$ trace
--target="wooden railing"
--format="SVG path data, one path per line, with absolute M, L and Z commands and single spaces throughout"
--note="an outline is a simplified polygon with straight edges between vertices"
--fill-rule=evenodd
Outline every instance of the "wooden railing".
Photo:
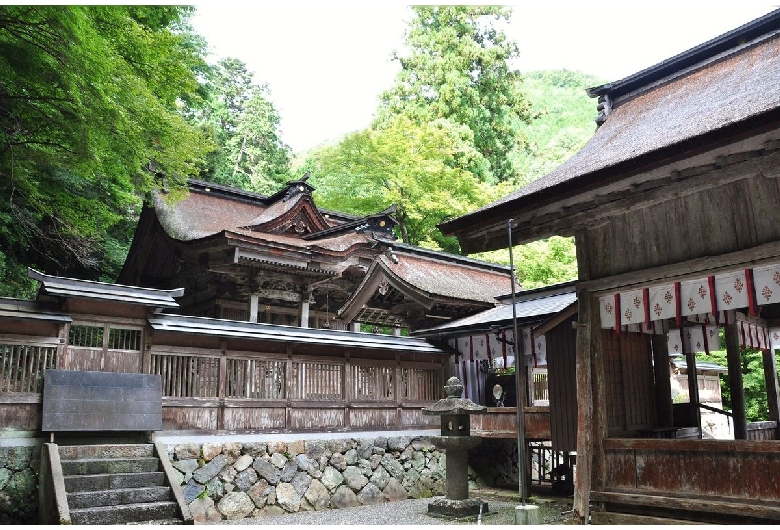
M 38 393 L 42 392 L 43 384 L 43 370 L 56 367 L 57 359 L 57 346 L 50 344 L 34 343 L 30 344 L 14 343 L 5 342 L 0 345 L 0 392 Z
M 159 345 L 144 347 L 141 329 L 109 325 L 73 324 L 66 339 L 9 335 L 0 337 L 0 420 L 4 421 L 0 430 L 39 431 L 43 371 L 49 368 L 159 374 L 161 378 L 164 430 L 274 430 L 332 430 L 438 428 L 439 417 L 422 415 L 422 408 L 443 397 L 444 366 L 438 364 L 365 359 L 325 358 Z

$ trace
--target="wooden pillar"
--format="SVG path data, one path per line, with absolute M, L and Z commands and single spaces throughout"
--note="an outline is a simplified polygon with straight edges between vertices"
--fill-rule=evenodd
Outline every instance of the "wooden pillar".
M 353 384 L 351 365 L 351 353 L 348 349 L 345 353 L 344 376 L 344 388 L 345 410 L 345 428 L 351 428 L 351 418 L 350 411 L 353 394 Z
M 256 294 L 251 294 L 249 298 L 248 309 L 248 321 L 252 323 L 258 323 L 258 312 L 259 296 Z
M 673 404 L 671 395 L 670 364 L 668 352 L 668 344 L 667 335 L 665 334 L 652 334 L 652 340 L 653 362 L 654 366 L 658 420 L 658 427 L 673 427 Z M 666 325 L 663 330 L 666 331 Z
M 225 404 L 225 399 L 227 387 L 227 342 L 223 339 L 220 346 L 221 350 L 221 355 L 219 361 L 218 384 L 218 399 L 219 403 L 218 414 L 218 430 L 225 430 L 224 422 Z
M 604 442 L 608 436 L 608 428 L 606 380 L 604 365 L 603 342 L 603 335 L 601 327 L 599 301 L 595 296 L 589 296 L 590 344 L 590 362 L 593 403 L 592 408 L 593 433 L 592 466 L 592 480 L 591 489 L 601 491 L 606 487 L 606 463 L 604 447 Z
M 728 377 L 731 395 L 731 401 L 734 425 L 734 435 L 737 440 L 747 438 L 747 424 L 745 410 L 744 392 L 741 362 L 741 355 L 739 341 L 739 334 L 734 313 L 731 313 L 728 320 L 729 324 L 725 325 L 725 338 L 727 353 L 727 357 Z
M 396 353 L 395 356 L 395 370 L 396 392 L 395 398 L 396 402 L 395 427 L 400 428 L 402 421 L 402 416 L 401 403 L 405 398 L 403 378 L 403 370 L 401 364 L 400 355 Z
M 55 368 L 60 370 L 70 368 L 67 367 L 65 362 L 67 353 L 69 346 L 69 339 L 71 323 L 67 322 L 59 329 L 58 334 L 59 344 L 57 348 L 57 355 Z
M 292 357 L 293 351 L 292 345 L 288 343 L 286 346 L 286 353 L 287 355 L 285 373 L 285 397 L 286 401 L 285 412 L 285 429 L 289 429 L 292 423 L 291 412 L 291 399 L 293 387 L 293 376 L 294 378 Z
M 591 345 L 591 322 L 589 294 L 586 290 L 578 290 L 578 315 L 576 347 L 576 387 L 578 408 L 577 425 L 577 453 L 575 479 L 576 483 L 573 508 L 575 517 L 583 524 L 587 523 L 589 514 L 593 444 L 593 404 L 590 353 Z
M 302 292 L 298 315 L 299 319 L 299 327 L 304 328 L 309 328 L 309 298 L 311 291 L 307 288 Z
M 361 327 L 360 326 L 360 322 L 353 322 L 352 324 L 351 322 L 352 331 L 355 332 L 360 332 Z
M 778 387 L 778 381 L 776 365 L 775 351 L 771 348 L 763 351 L 763 365 L 767 391 L 767 400 L 770 420 L 780 423 L 780 391 Z
M 701 411 L 699 405 L 700 401 L 698 389 L 698 375 L 696 366 L 695 353 L 687 352 L 685 354 L 687 369 L 687 374 L 689 393 L 690 415 L 691 423 L 699 429 L 698 436 L 700 440 L 702 436 L 701 427 Z M 684 327 L 681 331 L 681 335 L 685 333 Z

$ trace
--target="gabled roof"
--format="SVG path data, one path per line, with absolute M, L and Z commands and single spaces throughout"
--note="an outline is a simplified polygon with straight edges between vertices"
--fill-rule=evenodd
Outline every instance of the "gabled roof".
M 736 135 L 745 135 L 761 125 L 780 120 L 780 9 L 675 57 L 618 82 L 591 89 L 591 94 L 600 96 L 606 119 L 588 143 L 568 160 L 547 175 L 479 210 L 440 225 L 443 234 L 458 236 L 466 253 L 506 247 L 500 223 L 567 199 L 567 209 L 576 206 L 578 195 L 597 187 L 613 184 L 622 178 L 690 156 L 693 150 L 702 151 Z M 537 226 L 534 235 L 539 238 L 552 234 L 556 229 Z
M 577 298 L 574 281 L 522 292 L 516 296 L 515 311 L 519 324 L 540 323 L 569 308 L 577 303 Z M 465 332 L 489 332 L 494 324 L 503 328 L 512 324 L 513 314 L 513 308 L 511 303 L 482 311 L 474 315 L 442 324 L 432 328 L 411 332 L 414 337 L 447 337 L 456 336 Z
M 239 234 L 257 239 L 281 242 L 293 247 L 307 248 L 313 244 L 308 241 L 318 241 L 325 248 L 333 247 L 343 249 L 344 245 L 335 241 L 345 237 L 349 247 L 357 242 L 353 236 L 357 234 L 363 234 L 358 240 L 365 243 L 368 237 L 378 236 L 393 239 L 392 229 L 397 223 L 392 217 L 393 207 L 376 214 L 361 217 L 318 208 L 310 194 L 313 188 L 302 180 L 288 182 L 285 188 L 270 197 L 201 181 L 190 181 L 190 192 L 188 197 L 169 205 L 162 196 L 155 197 L 155 210 L 160 223 L 168 236 L 175 240 L 187 242 L 230 233 Z
M 176 308 L 180 305 L 173 299 L 184 295 L 184 289 L 162 290 L 136 287 L 52 276 L 41 273 L 32 269 L 28 269 L 28 277 L 41 282 L 40 293 L 48 295 L 65 298 L 82 298 L 100 300 L 107 300 L 142 305 L 157 308 Z
M 391 320 L 384 321 L 370 320 L 370 312 L 392 313 L 393 307 L 389 307 L 384 311 L 370 305 L 370 301 L 378 293 L 383 295 L 393 288 L 407 302 L 411 301 L 426 311 L 441 302 L 477 310 L 497 304 L 496 298 L 511 290 L 509 268 L 450 254 L 430 251 L 402 244 L 394 244 L 385 249 L 384 253 L 378 255 L 368 270 L 365 277 L 353 294 L 339 310 L 340 317 L 347 320 L 367 320 L 390 325 Z M 397 302 L 389 305 L 398 306 Z

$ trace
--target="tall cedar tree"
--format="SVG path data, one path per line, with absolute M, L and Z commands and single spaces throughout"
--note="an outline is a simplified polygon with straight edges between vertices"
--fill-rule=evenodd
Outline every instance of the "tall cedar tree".
M 473 130 L 474 146 L 489 164 L 489 170 L 473 160 L 462 168 L 470 171 L 485 181 L 508 181 L 514 178 L 509 154 L 522 146 L 521 136 L 517 132 L 517 125 L 531 119 L 530 109 L 519 88 L 520 74 L 508 64 L 519 55 L 517 45 L 495 26 L 508 21 L 512 12 L 508 9 L 488 6 L 418 6 L 413 8 L 414 17 L 406 34 L 407 55 L 393 54 L 401 66 L 395 86 L 381 95 L 381 106 L 374 126 L 392 122 L 392 117 L 401 114 L 420 124 L 443 118 Z
M 272 193 L 290 179 L 290 168 L 291 150 L 281 139 L 279 113 L 269 99 L 270 91 L 267 85 L 257 85 L 253 83 L 253 75 L 239 59 L 227 58 L 222 60 L 214 67 L 208 87 L 208 104 L 202 116 L 195 116 L 195 122 L 208 131 L 218 148 L 209 155 L 208 179 L 215 182 L 261 193 Z

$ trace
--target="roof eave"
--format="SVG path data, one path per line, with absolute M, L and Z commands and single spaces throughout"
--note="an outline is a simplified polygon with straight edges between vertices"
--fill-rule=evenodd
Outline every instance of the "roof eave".
M 777 30 L 780 25 L 780 8 L 763 16 L 670 58 L 618 81 L 608 83 L 587 89 L 588 96 L 595 97 L 607 94 L 614 99 L 666 78 L 683 70 L 701 63 L 717 55 L 736 48 L 745 43 Z
M 508 248 L 507 222 L 511 219 L 533 212 L 544 206 L 549 206 L 591 190 L 611 184 L 640 173 L 666 166 L 685 159 L 753 136 L 757 136 L 780 127 L 780 108 L 775 108 L 766 112 L 755 115 L 747 119 L 654 151 L 648 152 L 637 157 L 596 171 L 578 176 L 556 185 L 545 188 L 535 193 L 498 203 L 493 206 L 473 212 L 440 224 L 439 228 L 444 235 L 457 237 L 465 254 Z M 552 227 L 544 235 L 536 231 L 531 238 L 525 229 L 531 227 L 520 224 L 512 229 L 513 244 L 519 244 L 545 237 L 562 234 L 560 227 Z M 571 233 L 577 227 L 569 227 Z

